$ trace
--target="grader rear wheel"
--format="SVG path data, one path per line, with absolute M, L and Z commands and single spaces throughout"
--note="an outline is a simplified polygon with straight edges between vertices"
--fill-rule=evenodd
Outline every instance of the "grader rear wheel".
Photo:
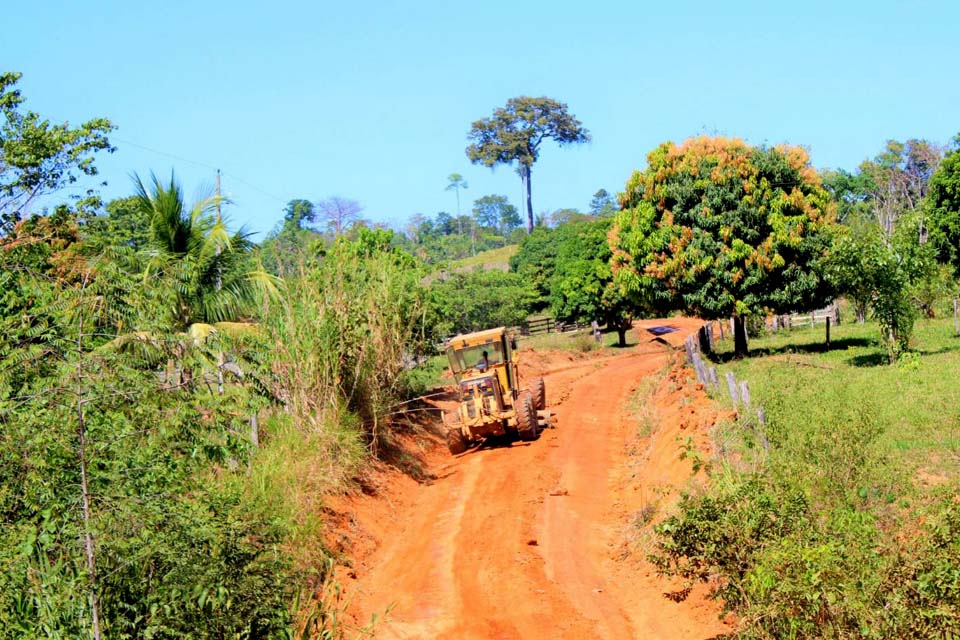
M 543 378 L 538 378 L 534 386 L 534 402 L 535 408 L 537 411 L 546 409 L 546 396 L 545 383 Z
M 521 440 L 526 441 L 530 441 L 536 439 L 538 432 L 538 424 L 536 411 L 534 407 L 533 400 L 529 393 L 524 393 L 518 398 L 516 411 L 518 432 Z

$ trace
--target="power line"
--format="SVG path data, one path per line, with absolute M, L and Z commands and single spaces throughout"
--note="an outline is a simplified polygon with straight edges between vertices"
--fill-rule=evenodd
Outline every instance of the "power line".
M 199 166 L 216 171 L 220 171 L 220 169 L 214 165 L 145 146 L 135 142 L 118 138 L 113 138 L 113 140 L 119 143 L 129 145 L 151 153 Z M 269 192 L 234 174 L 222 171 L 222 175 L 226 176 L 268 197 L 285 204 L 287 200 Z

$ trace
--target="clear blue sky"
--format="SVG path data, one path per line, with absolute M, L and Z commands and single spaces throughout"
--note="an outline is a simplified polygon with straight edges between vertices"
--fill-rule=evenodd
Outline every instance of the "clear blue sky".
M 0 55 L 3 69 L 24 72 L 21 86 L 29 108 L 58 121 L 106 116 L 116 124 L 117 153 L 99 160 L 107 198 L 130 194 L 130 172 L 167 174 L 173 167 L 189 193 L 213 179 L 213 166 L 224 170 L 224 190 L 233 198 L 232 219 L 262 233 L 276 225 L 286 200 L 340 195 L 361 201 L 368 219 L 399 224 L 415 213 L 454 212 L 454 195 L 444 191 L 447 174 L 460 171 L 470 183 L 463 209 L 483 194 L 502 193 L 520 206 L 521 182 L 511 169 L 471 166 L 464 153 L 469 125 L 516 95 L 544 95 L 566 102 L 594 136 L 591 144 L 563 149 L 546 147 L 532 173 L 535 211 L 586 206 L 598 187 L 615 193 L 656 144 L 704 132 L 740 136 L 754 143 L 788 142 L 809 147 L 815 166 L 851 168 L 879 151 L 886 139 L 917 137 L 945 143 L 960 130 L 960 37 L 960 3 L 952 2 L 533 2 L 164 2 L 16 2 L 4 8 Z

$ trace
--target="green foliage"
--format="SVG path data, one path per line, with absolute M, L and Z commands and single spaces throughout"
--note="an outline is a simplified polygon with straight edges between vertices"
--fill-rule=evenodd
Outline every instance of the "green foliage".
M 828 191 L 832 198 L 837 204 L 837 219 L 839 223 L 849 224 L 853 222 L 873 219 L 870 196 L 876 191 L 876 187 L 870 174 L 863 172 L 852 173 L 842 169 L 836 170 L 823 170 L 820 174 L 824 189 Z
M 591 201 L 589 209 L 590 214 L 597 217 L 604 218 L 613 216 L 619 209 L 615 199 L 606 190 L 601 188 L 594 195 Z
M 448 274 L 444 279 L 434 281 L 430 288 L 426 324 L 433 329 L 435 342 L 454 334 L 491 328 L 499 326 L 517 326 L 527 319 L 534 302 L 539 298 L 530 283 L 517 274 L 498 271 L 484 271 L 479 269 L 473 272 Z
M 93 162 L 94 156 L 99 151 L 113 152 L 106 135 L 115 127 L 107 120 L 101 118 L 89 120 L 78 127 L 71 127 L 68 123 L 54 124 L 34 112 L 21 110 L 24 99 L 15 86 L 22 74 L 0 72 L 0 156 L 3 160 L 0 164 L 0 235 L 9 233 L 17 220 L 29 213 L 37 198 L 57 191 L 77 181 L 79 177 L 97 175 L 97 170 Z M 93 203 L 92 193 L 88 192 L 87 197 L 80 202 L 81 207 Z
M 126 248 L 136 251 L 147 247 L 151 238 L 151 221 L 148 213 L 139 206 L 139 201 L 135 196 L 113 199 L 105 205 L 105 214 L 86 219 L 83 228 L 84 241 L 96 250 L 102 251 L 111 248 Z
M 493 226 L 481 227 L 477 220 L 469 216 L 462 216 L 455 218 L 444 212 L 438 213 L 435 219 L 418 215 L 412 217 L 408 226 L 408 241 L 403 243 L 409 252 L 421 258 L 424 262 L 435 264 L 472 257 L 485 251 L 516 241 L 512 239 L 517 231 L 513 217 L 515 210 L 502 196 L 488 196 L 477 201 L 482 204 L 479 212 L 485 223 Z M 506 212 L 506 221 L 501 228 L 500 215 Z M 494 198 L 492 204 L 487 198 Z
M 200 379 L 176 386 L 152 370 L 148 362 L 111 347 L 121 329 L 159 335 L 165 316 L 157 298 L 138 292 L 137 280 L 117 263 L 101 258 L 82 269 L 79 280 L 52 280 L 27 270 L 16 271 L 20 291 L 35 292 L 31 326 L 4 336 L 0 383 L 0 536 L 7 542 L 0 554 L 0 629 L 14 636 L 88 637 L 93 597 L 98 604 L 100 627 L 108 637 L 282 637 L 287 627 L 293 575 L 283 554 L 276 553 L 285 531 L 270 513 L 240 503 L 240 495 L 216 481 L 215 475 L 241 473 L 250 452 L 245 419 L 258 405 L 258 399 L 241 386 L 222 396 L 212 396 Z M 202 370 L 202 354 L 179 353 L 183 367 Z M 38 347 L 46 366 L 17 366 Z M 162 339 L 154 343 L 169 356 L 178 353 L 178 340 Z M 86 557 L 82 540 L 88 539 L 92 554 Z
M 574 208 L 563 208 L 555 211 L 549 215 L 549 226 L 555 228 L 563 225 L 577 223 L 594 221 L 596 216 L 585 214 Z
M 564 231 L 556 231 L 543 226 L 538 226 L 520 241 L 519 248 L 516 254 L 511 257 L 509 263 L 510 269 L 531 285 L 539 298 L 546 302 L 550 295 L 549 280 L 552 276 L 556 267 L 556 261 L 560 246 L 559 237 Z M 546 305 L 541 303 L 536 310 L 544 309 Z
M 889 361 L 894 361 L 908 349 L 914 323 L 919 312 L 923 310 L 930 316 L 935 300 L 952 290 L 950 278 L 936 265 L 933 245 L 918 242 L 918 217 L 903 215 L 892 238 L 886 238 L 881 227 L 874 223 L 860 224 L 850 229 L 839 237 L 824 264 L 827 275 L 838 289 L 852 298 L 861 319 L 868 303 L 874 317 L 879 322 L 883 339 L 887 346 Z
M 538 159 L 541 142 L 546 139 L 552 139 L 561 146 L 583 143 L 590 140 L 590 134 L 575 117 L 568 113 L 566 104 L 544 97 L 535 98 L 522 96 L 509 99 L 504 107 L 496 109 L 491 118 L 478 120 L 473 123 L 468 137 L 472 142 L 465 152 L 472 163 L 492 167 L 501 164 L 513 165 L 514 161 L 525 187 L 527 198 L 528 231 L 532 231 L 534 222 L 530 183 L 531 167 Z
M 632 326 L 633 306 L 615 283 L 610 265 L 611 253 L 607 239 L 613 221 L 609 218 L 600 221 L 567 225 L 559 230 L 558 248 L 554 271 L 548 280 L 550 295 L 551 312 L 558 320 L 588 322 L 595 320 L 618 332 L 621 347 L 626 345 L 626 332 Z
M 940 261 L 951 265 L 956 272 L 960 266 L 960 147 L 946 155 L 929 182 L 929 192 L 924 203 L 924 207 L 930 242 L 936 247 Z
M 476 221 L 480 226 L 494 229 L 504 236 L 508 235 L 512 230 L 521 224 L 521 220 L 516 209 L 504 195 L 488 195 L 478 199 L 474 202 L 473 215 Z

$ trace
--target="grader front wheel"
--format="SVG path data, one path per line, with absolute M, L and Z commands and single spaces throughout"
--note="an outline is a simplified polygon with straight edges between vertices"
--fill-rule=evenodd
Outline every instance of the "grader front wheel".
M 534 402 L 535 408 L 537 411 L 546 409 L 546 396 L 545 383 L 543 378 L 538 378 L 534 386 Z

